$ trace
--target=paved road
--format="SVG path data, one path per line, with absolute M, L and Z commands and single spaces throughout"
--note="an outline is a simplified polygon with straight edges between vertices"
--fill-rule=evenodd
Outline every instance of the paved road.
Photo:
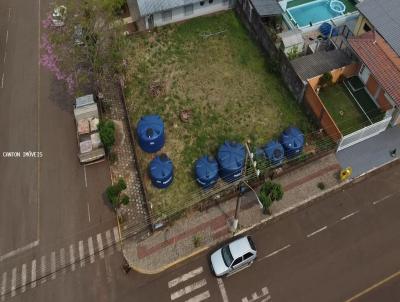
M 0 158 L 0 294 L 3 288 L 3 281 L 7 292 L 16 283 L 21 282 L 22 274 L 27 278 L 28 268 L 36 263 L 39 278 L 42 263 L 46 268 L 46 272 L 51 271 L 54 261 L 58 266 L 60 262 L 59 252 L 64 249 L 66 255 L 72 245 L 78 260 L 82 250 L 85 255 L 103 245 L 115 241 L 114 228 L 116 223 L 114 213 L 103 198 L 103 192 L 110 182 L 109 168 L 106 162 L 86 167 L 80 166 L 77 157 L 77 144 L 72 109 L 73 99 L 67 93 L 62 83 L 55 80 L 53 75 L 39 65 L 39 37 L 41 33 L 40 20 L 45 18 L 49 10 L 49 0 L 2 0 L 0 6 Z M 9 158 L 2 153 L 9 151 L 20 152 L 29 151 L 41 151 L 43 158 Z
M 39 283 L 33 288 L 22 293 L 17 283 L 14 300 L 27 301 L 174 301 L 237 301 L 241 302 L 256 301 L 357 301 L 376 301 L 385 302 L 398 301 L 399 290 L 400 252 L 400 219 L 398 219 L 400 190 L 397 183 L 400 176 L 400 164 L 372 177 L 318 201 L 310 207 L 298 211 L 250 232 L 258 248 L 259 254 L 258 259 L 253 266 L 227 278 L 217 279 L 211 275 L 208 262 L 209 251 L 192 258 L 159 275 L 146 276 L 133 272 L 126 276 L 121 269 L 122 258 L 118 251 L 107 257 L 108 250 L 103 257 L 99 255 L 86 259 L 83 267 L 77 262 L 74 269 L 67 265 L 65 274 L 57 271 L 55 277 L 47 276 L 45 283 Z M 67 263 L 69 263 L 69 251 L 65 250 Z M 22 268 L 18 267 L 16 273 L 19 277 Z M 27 262 L 27 269 L 29 273 L 31 265 Z M 386 282 L 388 276 L 395 276 Z M 357 296 L 367 290 L 365 294 Z M 60 256 L 58 251 L 56 257 Z

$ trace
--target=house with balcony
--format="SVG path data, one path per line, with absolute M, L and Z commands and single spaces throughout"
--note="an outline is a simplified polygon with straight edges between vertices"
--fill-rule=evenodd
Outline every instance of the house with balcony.
M 234 4 L 234 0 L 127 0 L 128 5 L 132 21 L 137 30 L 142 31 L 151 29 L 172 23 L 178 22 L 200 16 L 214 13 L 232 8 Z

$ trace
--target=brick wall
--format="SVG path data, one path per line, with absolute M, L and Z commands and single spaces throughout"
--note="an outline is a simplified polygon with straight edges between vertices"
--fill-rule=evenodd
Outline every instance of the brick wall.
M 374 97 L 378 89 L 378 84 L 374 77 L 371 75 L 370 75 L 366 84 L 366 87 L 369 93 Z

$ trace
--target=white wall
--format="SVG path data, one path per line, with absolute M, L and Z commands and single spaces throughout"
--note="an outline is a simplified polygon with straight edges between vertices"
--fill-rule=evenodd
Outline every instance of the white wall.
M 213 0 L 213 3 L 210 4 L 208 0 L 204 0 L 204 5 L 202 6 L 198 3 L 193 4 L 193 14 L 185 16 L 184 7 L 177 7 L 172 10 L 172 19 L 169 21 L 163 21 L 162 12 L 153 14 L 154 22 L 154 26 L 162 26 L 167 24 L 181 21 L 193 18 L 199 16 L 209 14 L 220 11 L 230 9 L 229 1 L 219 0 Z

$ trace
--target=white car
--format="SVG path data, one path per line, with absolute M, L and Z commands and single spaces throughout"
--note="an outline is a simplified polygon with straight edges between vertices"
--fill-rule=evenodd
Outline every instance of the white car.
M 247 237 L 242 237 L 233 241 L 214 252 L 211 256 L 211 267 L 215 275 L 219 277 L 229 274 L 242 269 L 252 264 L 255 259 L 257 255 L 256 247 L 250 236 L 245 236 Z
M 52 14 L 52 22 L 54 26 L 59 27 L 64 26 L 65 18 L 66 20 L 67 9 L 65 6 L 61 5 L 56 7 L 55 7 Z

